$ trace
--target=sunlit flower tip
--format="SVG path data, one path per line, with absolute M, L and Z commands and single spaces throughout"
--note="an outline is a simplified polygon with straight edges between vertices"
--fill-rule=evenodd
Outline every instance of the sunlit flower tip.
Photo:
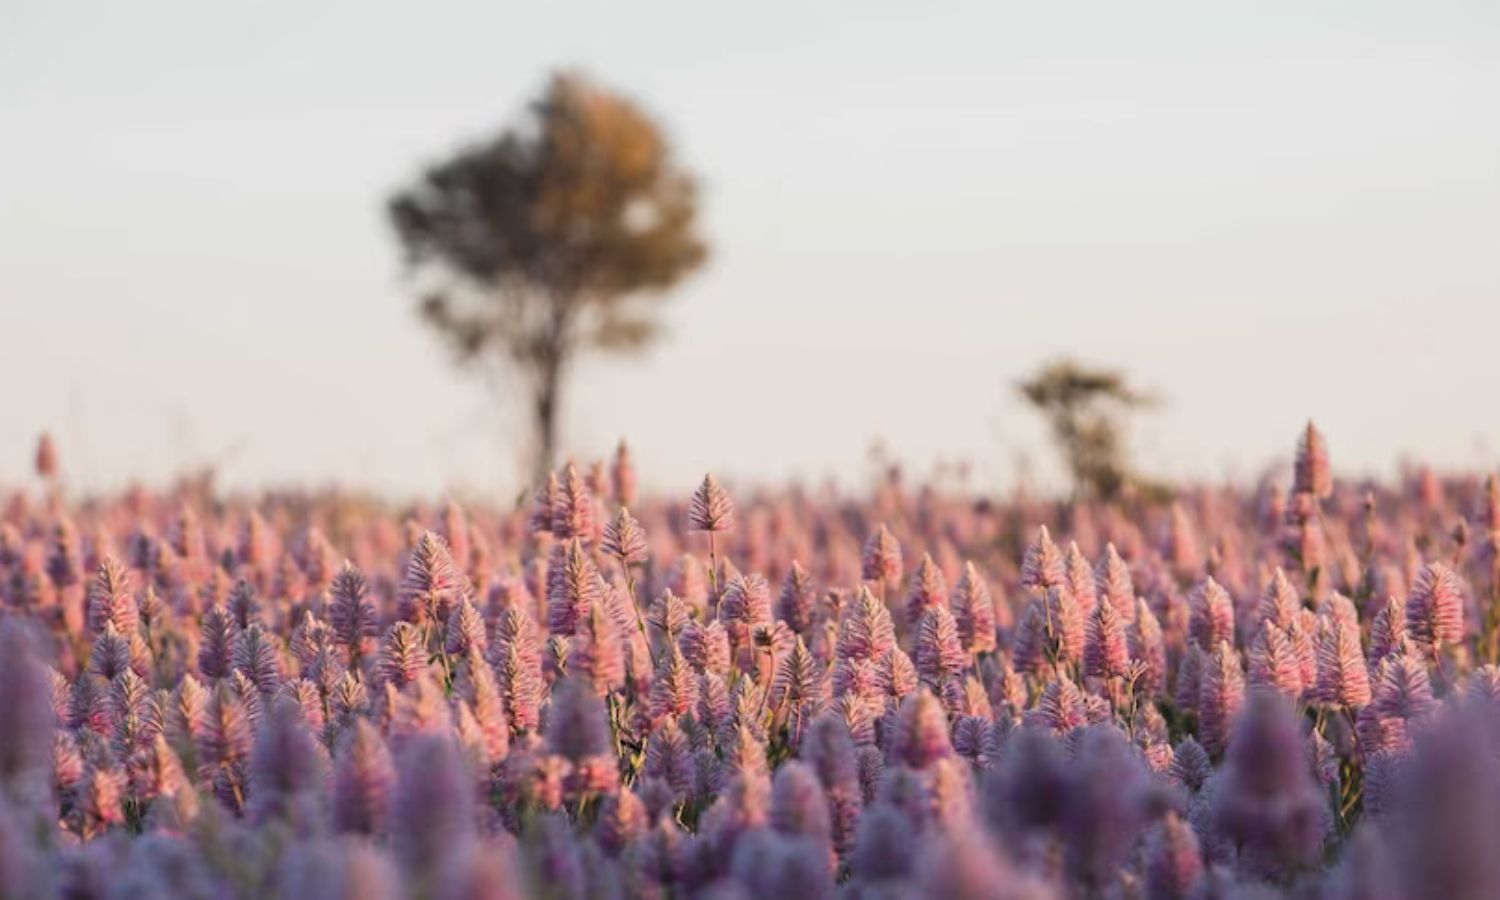
M 839 658 L 845 660 L 869 660 L 880 655 L 895 645 L 894 624 L 887 608 L 866 586 L 861 588 L 855 598 L 849 603 L 840 622 L 836 651 Z
M 564 468 L 557 492 L 553 496 L 551 531 L 556 537 L 564 539 L 574 538 L 589 544 L 595 539 L 595 503 L 591 492 L 574 463 L 568 462 Z
M 1087 559 L 1079 548 L 1076 542 L 1070 542 L 1064 556 L 1065 574 L 1065 583 L 1085 616 L 1091 615 L 1098 600 L 1098 592 L 1094 573 Z
M 433 531 L 423 531 L 410 554 L 398 594 L 398 619 L 420 623 L 430 618 L 444 623 L 451 609 L 469 592 L 468 580 L 455 563 L 444 540 Z
M 1463 640 L 1465 631 L 1464 614 L 1465 599 L 1461 582 L 1452 569 L 1442 562 L 1433 562 L 1424 566 L 1414 581 L 1406 604 L 1407 628 L 1412 638 L 1421 643 L 1441 646 L 1459 643 Z
M 1200 675 L 1197 707 L 1202 743 L 1211 755 L 1218 755 L 1227 747 L 1232 726 L 1245 697 L 1245 683 L 1239 655 L 1227 641 L 1223 641 L 1211 655 L 1203 658 L 1203 667 Z
M 1227 591 L 1211 577 L 1206 577 L 1195 588 L 1189 597 L 1190 620 L 1189 629 L 1194 640 L 1204 649 L 1210 651 L 1224 641 L 1234 642 L 1235 614 L 1233 602 Z
M 568 673 L 586 682 L 597 695 L 602 697 L 624 684 L 626 669 L 624 648 L 617 625 L 599 604 L 595 604 L 581 621 L 570 644 L 570 653 L 567 665 Z
M 891 748 L 893 758 L 914 769 L 925 769 L 935 760 L 952 755 L 947 716 L 939 700 L 929 691 L 923 689 L 915 692 L 902 701 L 895 723 L 896 730 Z
M 730 645 L 723 623 L 717 620 L 704 624 L 690 619 L 679 637 L 679 644 L 685 658 L 699 673 L 715 673 L 719 675 L 728 675 L 730 670 Z
M 1313 686 L 1303 684 L 1300 664 L 1285 633 L 1271 621 L 1265 621 L 1252 642 L 1248 663 L 1248 682 L 1252 687 L 1273 690 L 1292 698 L 1298 698 L 1305 689 Z
M 930 554 L 924 554 L 916 570 L 911 577 L 906 610 L 908 624 L 918 626 L 930 608 L 937 606 L 947 606 L 949 601 L 948 589 L 945 577 L 933 560 Z
M 675 719 L 669 718 L 650 734 L 647 744 L 644 773 L 648 778 L 655 779 L 669 787 L 675 800 L 680 802 L 692 792 L 695 779 L 695 766 L 689 741 Z
M 1106 679 L 1126 676 L 1130 661 L 1130 657 L 1124 621 L 1111 602 L 1100 602 L 1088 622 L 1083 653 L 1083 668 L 1085 675 Z
M 59 468 L 59 457 L 54 440 L 49 432 L 44 432 L 38 437 L 35 453 L 34 463 L 37 474 L 44 479 L 51 479 L 57 476 Z
M 710 533 L 732 531 L 735 526 L 735 511 L 734 506 L 727 492 L 711 474 L 707 474 L 693 495 L 688 512 L 688 523 L 691 530 Z
M 382 643 L 377 664 L 377 670 L 382 679 L 399 688 L 415 681 L 427 665 L 427 656 L 420 631 L 411 622 L 399 621 L 392 624 Z
M 1165 644 L 1159 621 L 1146 601 L 1138 598 L 1135 619 L 1126 632 L 1131 658 L 1140 662 L 1144 668 L 1138 688 L 1153 693 L 1161 691 L 1165 685 L 1167 676 L 1167 660 Z
M 1020 580 L 1023 587 L 1042 590 L 1066 584 L 1066 568 L 1063 554 L 1053 542 L 1046 526 L 1041 526 L 1034 541 L 1027 548 L 1023 557 Z
M 1358 623 L 1334 622 L 1321 634 L 1317 648 L 1318 677 L 1316 687 L 1316 699 L 1322 702 L 1356 709 L 1369 704 L 1372 695 L 1369 676 L 1360 641 Z
M 1129 565 L 1120 555 L 1113 542 L 1107 544 L 1103 555 L 1094 572 L 1095 585 L 1099 596 L 1114 605 L 1117 611 L 1127 624 L 1134 621 L 1136 610 L 1136 598 L 1133 580 Z
M 750 626 L 771 622 L 771 605 L 769 585 L 764 577 L 756 573 L 730 577 L 722 593 L 719 612 L 721 618 L 727 622 L 740 622 Z
M 862 550 L 862 576 L 864 580 L 881 584 L 894 584 L 900 581 L 903 573 L 902 551 L 898 541 L 885 525 L 881 523 L 867 540 Z
M 1318 498 L 1326 498 L 1332 494 L 1333 483 L 1325 438 L 1310 420 L 1299 437 L 1294 468 L 1294 492 L 1310 494 Z
M 959 630 L 961 641 L 967 650 L 975 654 L 992 652 L 996 646 L 996 611 L 995 602 L 988 585 L 972 562 L 965 562 L 961 575 L 950 598 L 954 618 Z
M 554 511 L 561 491 L 557 473 L 551 472 L 544 483 L 538 487 L 533 496 L 531 509 L 528 516 L 528 530 L 534 535 L 552 533 Z
M 548 578 L 547 621 L 548 630 L 554 635 L 572 635 L 588 611 L 603 600 L 602 582 L 597 569 L 579 541 L 570 539 L 565 545 L 559 545 L 560 563 L 549 567 Z
M 1298 615 L 1303 607 L 1295 589 L 1288 580 L 1282 568 L 1278 566 L 1274 571 L 1261 596 L 1257 611 L 1257 620 L 1274 622 L 1277 626 L 1283 629 L 1287 628 Z
M 931 606 L 921 621 L 916 640 L 916 668 L 928 685 L 939 687 L 949 678 L 962 672 L 968 664 L 968 656 L 963 647 L 955 620 L 945 605 Z
M 795 633 L 806 633 L 813 626 L 817 610 L 818 597 L 810 575 L 800 562 L 793 560 L 781 585 L 776 604 L 776 617 L 785 622 Z
M 96 635 L 102 634 L 107 626 L 112 625 L 121 634 L 134 635 L 139 627 L 139 615 L 136 601 L 130 590 L 128 571 L 112 557 L 105 555 L 89 584 L 86 596 L 87 619 L 90 632 Z
M 376 636 L 378 629 L 378 621 L 374 605 L 368 597 L 368 586 L 364 575 L 358 567 L 346 560 L 334 576 L 330 585 L 328 607 L 329 623 L 335 640 L 341 645 L 353 651 L 367 638 Z
M 699 698 L 699 678 L 675 644 L 671 644 L 658 660 L 650 691 L 650 707 L 652 717 L 658 719 L 670 716 L 683 716 L 693 714 L 696 710 Z
M 649 552 L 644 530 L 626 507 L 622 506 L 614 517 L 607 522 L 604 528 L 600 548 L 607 554 L 617 559 L 624 565 L 633 565 L 646 561 Z
M 464 597 L 449 615 L 444 636 L 444 649 L 449 655 L 463 657 L 473 650 L 483 654 L 487 646 L 486 624 L 483 617 L 473 603 Z
M 634 462 L 626 442 L 621 439 L 615 451 L 610 469 L 610 474 L 615 501 L 623 506 L 627 506 L 635 502 L 637 489 L 637 478 Z

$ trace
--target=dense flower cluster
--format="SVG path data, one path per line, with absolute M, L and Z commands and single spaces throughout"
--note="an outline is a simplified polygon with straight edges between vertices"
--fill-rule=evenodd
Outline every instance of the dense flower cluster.
M 586 470 L 568 464 L 511 514 L 445 505 L 396 511 L 336 496 L 271 495 L 255 503 L 216 499 L 193 487 L 75 503 L 62 500 L 55 447 L 37 454 L 48 496 L 11 492 L 0 515 L 0 896 L 24 898 L 603 898 L 1205 898 L 1299 896 L 1362 900 L 1500 897 L 1500 481 L 1417 473 L 1396 487 L 1335 481 L 1323 437 L 1310 424 L 1300 439 L 1291 490 L 1182 488 L 1173 501 L 1133 496 L 1113 506 L 988 499 L 885 479 L 863 500 L 794 490 L 736 497 L 711 476 L 676 502 L 638 498 L 628 452 Z

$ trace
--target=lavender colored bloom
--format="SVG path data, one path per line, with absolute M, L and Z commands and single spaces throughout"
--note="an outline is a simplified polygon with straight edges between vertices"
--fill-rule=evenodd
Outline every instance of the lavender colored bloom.
M 837 646 L 838 657 L 842 660 L 870 660 L 883 654 L 895 645 L 894 626 L 889 613 L 884 604 L 867 588 L 862 588 L 846 609 L 840 622 Z
M 1093 614 L 1089 618 L 1085 634 L 1083 657 L 1083 671 L 1086 676 L 1107 679 L 1126 676 L 1130 662 L 1129 650 L 1124 621 L 1111 601 L 1097 604 Z
M 89 631 L 96 636 L 102 634 L 109 625 L 122 635 L 134 635 L 139 627 L 139 613 L 135 599 L 130 592 L 129 573 L 111 557 L 105 556 L 89 585 L 86 600 Z
M 868 538 L 863 548 L 861 574 L 865 581 L 885 585 L 894 584 L 900 581 L 903 571 L 902 551 L 898 541 L 885 525 L 881 524 Z
M 620 505 L 627 506 L 635 502 L 637 490 L 637 482 L 634 464 L 626 442 L 622 440 L 617 446 L 610 471 L 614 498 Z
M 977 654 L 993 652 L 997 645 L 996 630 L 997 626 L 996 603 L 988 585 L 972 562 L 965 562 L 962 574 L 955 586 L 950 599 L 953 614 L 963 646 L 970 653 Z
M 46 772 L 51 752 L 51 738 L 54 720 L 51 680 L 45 665 L 38 659 L 33 637 L 20 622 L 13 620 L 0 621 L 0 793 L 22 794 Z
M 1128 625 L 1134 621 L 1137 608 L 1137 599 L 1130 568 L 1116 549 L 1115 544 L 1111 542 L 1106 545 L 1105 551 L 1094 572 L 1095 589 L 1100 598 L 1114 606 L 1117 612 Z
M 1389 656 L 1403 652 L 1403 646 L 1409 639 L 1406 622 L 1406 608 L 1404 603 L 1392 595 L 1381 608 L 1370 628 L 1368 661 L 1372 667 Z
M 329 618 L 334 637 L 338 642 L 352 652 L 357 651 L 364 638 L 375 637 L 378 632 L 378 621 L 374 607 L 368 597 L 368 586 L 363 573 L 350 562 L 346 561 L 334 576 L 329 589 Z
M 643 563 L 648 558 L 649 550 L 644 529 L 626 507 L 622 506 L 614 517 L 604 527 L 600 548 L 605 552 L 627 566 Z
M 436 733 L 412 736 L 406 743 L 398 761 L 398 779 L 391 806 L 390 820 L 401 825 L 392 829 L 392 844 L 396 857 L 408 872 L 418 873 L 436 871 L 446 857 L 472 838 L 474 826 L 475 781 L 458 749 L 448 737 Z
M 791 630 L 800 634 L 808 633 L 815 623 L 817 598 L 810 574 L 799 562 L 793 559 L 778 595 L 775 612 L 778 619 L 785 621 Z
M 915 662 L 918 672 L 929 686 L 938 689 L 949 679 L 964 671 L 968 663 L 968 656 L 963 647 L 957 626 L 952 615 L 944 604 L 929 607 L 917 633 Z
M 1087 559 L 1079 548 L 1076 542 L 1070 542 L 1064 558 L 1065 581 L 1068 591 L 1078 605 L 1085 618 L 1091 616 L 1099 599 L 1094 574 Z
M 469 594 L 469 585 L 467 579 L 454 561 L 446 544 L 441 537 L 429 530 L 421 534 L 411 552 L 398 593 L 397 618 L 419 624 L 433 619 L 440 624 L 446 622 L 451 609 Z
M 935 607 L 947 607 L 949 601 L 947 584 L 942 572 L 933 561 L 930 554 L 924 554 L 916 571 L 912 574 L 906 605 L 906 615 L 908 624 L 914 627 L 920 624 L 931 609 Z
M 1318 498 L 1326 498 L 1332 494 L 1333 484 L 1326 443 L 1320 432 L 1310 420 L 1299 438 L 1295 462 L 1293 492 L 1306 493 Z
M 1456 574 L 1446 565 L 1435 561 L 1423 567 L 1413 584 L 1406 605 L 1407 627 L 1414 640 L 1439 647 L 1462 642 L 1464 635 L 1464 596 L 1462 587 Z
M 1195 589 L 1189 597 L 1190 615 L 1190 631 L 1195 641 L 1206 651 L 1211 652 L 1223 642 L 1233 643 L 1235 636 L 1235 615 L 1233 602 L 1228 593 L 1211 577 L 1206 577 Z
M 1224 772 L 1224 780 L 1213 796 L 1213 822 L 1240 850 L 1238 864 L 1243 872 L 1259 876 L 1281 876 L 1312 865 L 1318 860 L 1332 820 L 1327 804 L 1306 761 L 1299 725 L 1288 704 L 1277 696 L 1258 694 L 1249 699 L 1244 716 L 1236 726 Z
M 603 600 L 602 582 L 597 569 L 584 551 L 582 544 L 575 539 L 554 547 L 555 562 L 549 565 L 547 600 L 547 628 L 552 635 L 572 635 L 592 608 Z
M 916 879 L 925 896 L 951 898 L 955 900 L 1052 900 L 1058 896 L 1048 885 L 1014 867 L 980 828 L 951 828 L 928 838 L 918 865 Z
M 735 526 L 735 511 L 734 506 L 726 491 L 715 479 L 712 474 L 708 474 L 693 495 L 689 510 L 688 519 L 689 526 L 692 530 L 711 533 L 733 531 Z
M 309 832 L 318 828 L 321 810 L 319 793 L 324 779 L 324 756 L 303 721 L 300 709 L 294 704 L 283 701 L 274 705 L 258 737 L 250 759 L 250 803 L 247 811 L 252 822 L 282 821 L 300 832 Z
M 1262 592 L 1257 611 L 1257 619 L 1262 622 L 1270 621 L 1283 630 L 1290 626 L 1302 609 L 1302 603 L 1282 569 L 1278 566 Z
M 1203 875 L 1204 866 L 1198 841 L 1192 829 L 1174 813 L 1169 813 L 1154 830 L 1146 850 L 1145 895 L 1148 900 L 1189 900 Z
M 1493 851 L 1493 836 L 1500 831 L 1500 771 L 1487 727 L 1459 711 L 1420 736 L 1411 763 L 1396 787 L 1389 814 L 1382 819 L 1389 831 L 1396 871 L 1406 896 L 1475 898 L 1500 896 L 1500 856 Z
M 1313 692 L 1316 700 L 1355 709 L 1370 703 L 1371 691 L 1368 671 L 1362 654 L 1358 623 L 1332 622 L 1318 643 L 1318 679 Z
M 692 793 L 695 777 L 695 768 L 690 745 L 686 736 L 675 719 L 669 718 L 651 734 L 647 746 L 644 772 L 647 777 L 656 779 L 670 788 L 675 801 L 685 800 Z
M 1301 666 L 1293 648 L 1285 633 L 1273 620 L 1267 619 L 1263 623 L 1250 650 L 1248 665 L 1248 683 L 1253 688 L 1272 690 L 1294 699 L 1300 697 L 1307 686 L 1303 684 Z M 1337 678 L 1338 673 L 1330 671 L 1329 678 Z M 1330 685 L 1337 685 L 1343 682 L 1333 681 Z M 1332 688 L 1335 696 L 1338 692 L 1336 686 Z
M 1197 705 L 1202 743 L 1211 755 L 1218 755 L 1227 746 L 1231 728 L 1245 697 L 1244 677 L 1239 657 L 1228 641 L 1223 641 L 1215 650 L 1212 656 L 1206 658 L 1200 679 Z
M 728 580 L 720 599 L 719 616 L 726 622 L 735 622 L 751 625 L 768 623 L 772 620 L 771 609 L 770 589 L 765 577 L 753 573 L 734 577 Z
M 1065 840 L 1067 868 L 1079 883 L 1100 888 L 1110 883 L 1135 843 L 1139 833 L 1155 814 L 1158 799 L 1143 765 L 1123 733 L 1112 725 L 1095 725 L 1082 732 L 1075 745 L 1073 765 L 1068 768 L 1058 828 Z
M 1039 530 L 1036 539 L 1025 551 L 1021 571 L 1021 582 L 1022 586 L 1043 591 L 1066 584 L 1067 575 L 1064 557 L 1052 540 L 1046 527 L 1042 526 Z
M 383 738 L 368 720 L 360 719 L 351 727 L 340 746 L 335 768 L 333 804 L 333 825 L 339 831 L 378 835 L 383 833 L 391 794 L 395 781 L 395 770 L 390 753 Z
M 554 512 L 561 490 L 558 475 L 554 472 L 548 474 L 546 481 L 538 487 L 533 497 L 532 506 L 528 519 L 528 529 L 533 534 L 552 534 Z
M 897 882 L 911 875 L 916 868 L 916 856 L 909 824 L 901 813 L 887 804 L 879 803 L 871 807 L 860 817 L 854 849 L 851 859 L 851 869 L 855 882 L 861 886 L 872 887 L 883 882 Z
M 595 540 L 595 500 L 574 463 L 568 462 L 564 468 L 562 477 L 558 481 L 558 489 L 552 498 L 551 533 L 559 539 L 574 539 L 587 544 Z
M 590 686 L 601 698 L 623 684 L 625 677 L 624 645 L 615 623 L 599 604 L 595 604 L 582 619 L 570 645 L 568 672 Z
M 952 754 L 947 718 L 940 701 L 931 693 L 924 689 L 909 695 L 901 704 L 890 746 L 890 757 L 914 769 L 924 769 L 937 760 Z
M 815 900 L 834 896 L 834 888 L 826 850 L 808 839 L 784 835 L 774 831 L 758 830 L 745 835 L 736 845 L 730 871 L 751 900 L 780 900 L 793 896 Z

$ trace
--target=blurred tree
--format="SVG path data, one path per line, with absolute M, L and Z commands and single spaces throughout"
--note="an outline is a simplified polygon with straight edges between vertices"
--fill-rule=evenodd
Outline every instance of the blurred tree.
M 1131 479 L 1124 439 L 1123 417 L 1131 411 L 1154 404 L 1156 399 L 1129 386 L 1123 375 L 1114 371 L 1088 368 L 1073 360 L 1063 359 L 1044 364 L 1032 377 L 1017 385 L 1021 394 L 1048 422 L 1053 440 L 1069 471 L 1077 495 L 1109 500 L 1116 498 Z
M 704 261 L 707 249 L 696 229 L 697 197 L 695 179 L 677 164 L 662 129 L 629 99 L 597 86 L 576 73 L 554 75 L 526 121 L 485 142 L 462 149 L 392 196 L 388 212 L 411 269 L 433 277 L 421 300 L 421 313 L 466 364 L 519 375 L 529 399 L 533 442 L 532 474 L 543 478 L 553 462 L 564 381 L 577 352 L 592 349 L 623 351 L 642 349 L 659 334 L 649 303 Z

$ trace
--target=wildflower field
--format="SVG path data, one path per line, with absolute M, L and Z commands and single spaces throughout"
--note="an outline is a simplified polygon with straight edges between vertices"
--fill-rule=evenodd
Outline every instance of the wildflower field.
M 859 498 L 796 489 L 732 492 L 710 476 L 672 496 L 637 497 L 630 455 L 562 468 L 524 509 L 389 506 L 337 495 L 271 494 L 248 502 L 190 488 L 69 501 L 62 491 L 11 490 L 0 513 L 0 898 L 745 898 L 1325 898 L 1341 900 L 1500 898 L 1500 480 L 1419 470 L 1393 485 L 1334 479 L 1324 438 L 1309 424 L 1285 478 L 1237 488 L 1181 487 L 1112 504 L 992 498 L 884 479 Z M 56 469 L 46 445 L 38 469 Z

